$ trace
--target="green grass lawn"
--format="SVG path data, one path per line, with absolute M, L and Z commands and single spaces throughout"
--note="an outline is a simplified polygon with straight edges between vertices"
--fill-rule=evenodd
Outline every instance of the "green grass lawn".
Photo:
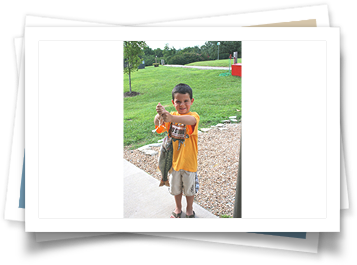
M 223 59 L 221 60 L 217 60 L 201 61 L 188 64 L 186 65 L 191 66 L 208 66 L 225 67 L 229 67 L 229 59 Z M 241 58 L 238 58 L 237 61 L 237 63 L 241 63 Z M 234 60 L 232 58 L 231 60 L 231 64 L 233 64 Z
M 195 99 L 191 107 L 191 111 L 196 112 L 200 115 L 199 129 L 215 125 L 230 116 L 236 116 L 240 120 L 241 111 L 238 112 L 237 109 L 241 110 L 241 78 L 236 76 L 224 76 L 220 77 L 219 74 L 227 72 L 224 70 L 202 70 L 190 68 L 185 68 L 167 67 L 163 66 L 157 67 L 149 66 L 132 74 L 132 90 L 141 94 L 134 97 L 124 98 L 124 146 L 131 145 L 132 149 L 137 148 L 143 145 L 156 142 L 164 137 L 166 133 L 160 135 L 151 131 L 155 129 L 154 122 L 154 118 L 156 114 L 156 106 L 159 102 L 169 111 L 175 111 L 171 101 L 172 99 L 171 92 L 175 85 L 179 83 L 187 83 L 193 90 L 193 98 Z M 124 92 L 129 92 L 129 80 L 128 75 L 124 74 Z

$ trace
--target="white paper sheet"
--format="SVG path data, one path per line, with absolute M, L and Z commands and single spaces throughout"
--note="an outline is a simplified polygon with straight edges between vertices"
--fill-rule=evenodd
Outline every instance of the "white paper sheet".
M 19 207 L 21 180 L 23 165 L 24 157 L 24 93 L 20 87 L 18 82 L 16 109 L 15 108 L 14 125 L 11 155 L 9 170 L 8 183 L 4 216 L 5 220 L 24 221 L 24 209 L 20 208 Z M 16 38 L 14 41 L 17 61 L 19 81 L 20 83 L 20 75 L 22 63 L 23 60 L 21 55 L 22 43 L 22 38 Z
M 153 236 L 175 238 L 208 242 L 212 242 L 237 245 L 275 249 L 287 250 L 312 253 L 317 253 L 318 249 L 319 233 L 307 233 L 305 239 L 289 237 L 268 235 L 249 233 L 139 233 L 141 234 Z M 91 237 L 101 233 L 57 233 L 46 232 L 42 233 L 36 233 L 36 242 L 44 242 L 56 240 L 70 239 L 84 237 Z
M 37 232 L 116 232 L 227 232 L 270 231 L 274 232 L 327 231 L 339 231 L 340 187 L 340 153 L 339 76 L 333 73 L 339 73 L 339 28 L 234 28 L 237 35 L 229 35 L 233 28 L 191 28 L 88 27 L 70 28 L 26 27 L 26 84 L 26 120 L 25 124 L 26 160 L 26 230 Z M 242 41 L 245 59 L 243 95 L 245 114 L 244 130 L 245 156 L 242 163 L 245 180 L 242 192 L 242 206 L 244 218 L 228 220 L 224 227 L 219 225 L 220 219 L 198 219 L 196 228 L 187 223 L 178 223 L 176 227 L 167 227 L 167 219 L 151 220 L 123 219 L 123 209 L 120 203 L 123 192 L 121 175 L 123 170 L 117 162 L 122 160 L 122 153 L 116 152 L 123 149 L 122 134 L 122 123 L 113 122 L 122 119 L 122 110 L 117 103 L 123 96 L 118 87 L 122 86 L 122 77 L 112 72 L 122 68 L 122 40 L 138 40 L 188 40 L 221 39 Z M 269 141 L 263 140 L 258 132 L 261 125 L 269 129 L 267 119 L 262 118 L 262 113 L 270 107 L 272 114 L 270 130 L 263 132 Z M 270 59 L 263 47 L 269 47 L 269 52 L 274 53 L 274 61 L 270 63 L 275 72 L 267 71 L 259 62 Z M 308 130 L 297 127 L 294 121 L 301 116 Z M 295 72 L 305 68 L 304 79 L 295 79 Z M 80 204 L 93 201 L 90 208 L 76 210 Z M 259 200 L 249 199 L 254 194 L 268 194 Z M 270 156 L 259 156 L 263 150 L 269 150 Z M 106 81 L 98 92 L 95 84 Z M 96 138 L 102 130 L 106 132 L 105 137 Z M 260 182 L 265 188 L 256 193 Z M 86 117 L 79 127 L 79 117 Z M 95 122 L 99 127 L 90 126 L 93 118 Z M 97 194 L 96 204 L 92 196 L 93 192 Z M 62 69 L 61 76 L 57 75 L 56 69 Z M 58 190 L 66 194 L 65 198 L 59 195 Z M 85 190 L 79 189 L 85 180 Z M 90 116 L 84 116 L 83 107 Z M 271 210 L 265 210 L 267 201 Z M 92 107 L 94 103 L 97 107 L 94 113 Z M 298 59 L 305 54 L 304 61 Z M 267 83 L 270 78 L 276 82 Z M 83 180 L 77 176 L 87 176 Z M 63 104 L 67 107 L 61 110 Z M 256 167 L 257 163 L 263 167 Z
M 341 205 L 341 209 L 345 209 L 342 207 L 347 207 L 348 209 L 348 197 L 347 188 L 346 188 L 346 192 L 343 192 L 342 187 L 342 183 L 346 183 L 347 184 L 347 182 L 342 180 L 347 177 L 346 176 L 342 174 L 342 170 L 344 169 L 344 165 L 341 169 Z M 69 26 L 71 26 L 71 23 L 74 22 L 82 23 L 82 21 L 75 21 L 67 20 L 69 23 Z M 344 162 L 344 157 L 342 152 L 341 155 L 341 163 Z M 198 22 L 202 19 L 195 19 L 191 22 L 196 23 L 194 22 Z M 342 200 L 342 195 L 345 195 L 345 197 L 347 200 Z M 347 201 L 347 206 L 343 206 L 344 201 L 345 202 Z M 305 14 L 308 15 L 309 13 L 305 8 Z M 23 221 L 23 216 L 17 219 L 22 219 L 18 221 Z M 289 9 L 284 9 L 286 10 L 282 10 L 285 12 L 289 11 Z M 61 21 L 57 19 L 56 19 L 51 19 L 49 20 L 56 21 L 54 20 Z M 235 15 L 229 15 L 229 17 L 233 17 Z M 291 21 L 291 15 L 289 16 L 288 17 Z M 12 148 L 12 153 L 14 152 L 14 148 Z M 298 20 L 302 18 L 300 17 L 296 19 Z M 8 196 L 9 194 L 9 186 L 8 188 Z M 213 17 L 208 18 L 213 20 Z M 310 8 L 311 10 L 311 6 L 306 8 Z M 310 18 L 312 17 L 310 16 L 306 16 Z M 64 23 L 66 20 L 62 20 Z M 273 23 L 277 21 L 271 21 Z M 10 172 L 9 174 L 9 180 L 10 178 Z M 255 12 L 258 13 L 263 13 L 261 12 Z M 8 183 L 8 187 L 10 184 L 11 183 Z M 42 18 L 45 19 L 49 19 L 47 18 Z M 90 23 L 93 24 L 97 24 L 95 23 Z M 327 6 L 326 4 L 326 8 L 327 10 Z M 223 21 L 223 17 L 219 17 L 222 18 Z M 180 21 L 178 22 L 182 22 L 184 21 Z M 160 24 L 162 23 L 158 23 L 156 24 Z M 347 185 L 345 185 L 345 187 L 347 187 Z M 207 22 L 208 21 L 204 22 L 207 23 Z M 294 8 L 297 9 L 299 8 Z M 268 11 L 271 12 L 273 11 Z M 315 17 L 317 16 L 312 16 Z M 320 21 L 322 20 L 317 20 Z M 86 23 L 88 22 L 83 22 Z M 217 23 L 216 21 L 215 24 Z M 16 116 L 15 119 L 16 121 Z M 15 131 L 15 126 L 14 129 Z M 342 145 L 341 148 L 342 150 Z
M 249 246 L 273 248 L 274 249 L 283 249 L 316 253 L 317 251 L 319 233 L 306 233 L 306 239 L 304 239 L 293 237 L 279 236 L 265 235 L 250 233 L 179 233 L 149 233 L 146 235 L 179 238 L 212 242 L 217 242 L 229 244 L 249 245 Z M 57 233 L 46 232 L 42 233 L 36 233 L 36 241 L 40 242 L 87 237 L 112 234 L 113 233 Z M 21 44 L 22 38 L 16 38 L 15 43 L 18 59 L 20 58 Z M 20 60 L 18 60 L 18 67 L 20 64 Z

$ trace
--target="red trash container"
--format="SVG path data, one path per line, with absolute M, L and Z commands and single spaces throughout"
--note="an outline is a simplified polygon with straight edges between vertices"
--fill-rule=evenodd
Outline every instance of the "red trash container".
M 236 63 L 238 64 L 233 64 L 232 67 L 232 75 L 235 76 L 240 76 L 241 78 L 242 74 L 241 75 L 242 68 L 242 64 L 240 63 Z

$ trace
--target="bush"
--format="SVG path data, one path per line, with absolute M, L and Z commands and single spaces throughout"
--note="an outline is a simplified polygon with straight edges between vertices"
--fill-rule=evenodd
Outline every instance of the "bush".
M 229 59 L 229 55 L 231 54 L 227 53 L 219 53 L 219 59 Z M 232 57 L 233 59 L 233 55 L 232 53 Z
M 145 62 L 145 65 L 148 66 L 152 66 L 155 62 L 155 57 L 157 62 L 159 64 L 161 64 L 161 59 L 166 59 L 163 57 L 156 57 L 153 55 L 145 55 L 143 58 Z M 165 64 L 167 64 L 167 60 L 165 60 Z
M 151 66 L 155 61 L 155 56 L 153 55 L 145 55 L 143 58 L 143 59 L 145 62 L 145 66 Z
M 188 64 L 194 62 L 208 60 L 208 58 L 207 57 L 200 54 L 194 53 L 183 53 L 171 57 L 168 62 L 168 64 L 176 64 L 183 65 Z
M 152 64 L 154 67 L 158 67 L 159 65 L 159 63 L 154 63 Z

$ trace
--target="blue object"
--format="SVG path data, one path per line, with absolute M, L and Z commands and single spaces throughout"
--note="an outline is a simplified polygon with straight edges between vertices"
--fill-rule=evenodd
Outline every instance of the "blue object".
M 24 153 L 23 164 L 22 173 L 21 186 L 20 190 L 19 207 L 19 208 L 23 208 L 24 210 L 25 206 L 25 150 Z
M 302 239 L 306 239 L 306 232 L 250 232 L 252 233 L 261 234 L 277 236 L 288 237 L 298 238 Z

